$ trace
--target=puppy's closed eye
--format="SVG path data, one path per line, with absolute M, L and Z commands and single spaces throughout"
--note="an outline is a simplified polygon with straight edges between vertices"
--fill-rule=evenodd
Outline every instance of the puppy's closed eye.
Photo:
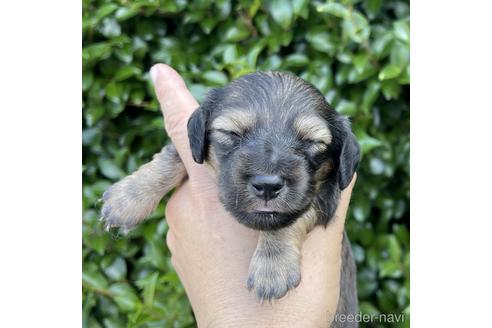
M 243 111 L 237 110 L 239 111 L 231 111 L 223 114 L 215 119 L 214 120 L 211 125 L 212 130 L 217 130 L 225 132 L 229 131 L 239 134 L 250 129 L 255 125 L 256 119 L 256 113 Z
M 232 145 L 236 142 L 240 140 L 242 137 L 238 132 L 221 129 L 214 129 L 210 131 L 212 139 L 219 143 L 227 145 Z
M 313 115 L 301 115 L 295 119 L 293 125 L 300 139 L 308 143 L 308 151 L 313 152 L 320 152 L 326 150 L 328 146 L 332 140 L 332 136 L 330 131 L 324 120 L 317 116 Z
M 318 140 L 305 140 L 308 142 L 308 146 L 307 151 L 312 154 L 314 154 L 322 152 L 326 150 L 327 150 L 328 146 L 324 141 Z

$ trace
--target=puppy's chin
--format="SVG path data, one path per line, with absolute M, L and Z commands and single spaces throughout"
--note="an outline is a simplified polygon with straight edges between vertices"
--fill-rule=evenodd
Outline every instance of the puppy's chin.
M 302 209 L 297 211 L 288 213 L 274 212 L 260 212 L 252 211 L 254 212 L 234 211 L 230 211 L 235 218 L 242 224 L 252 229 L 266 231 L 274 230 L 286 227 L 290 225 L 296 221 L 307 209 Z

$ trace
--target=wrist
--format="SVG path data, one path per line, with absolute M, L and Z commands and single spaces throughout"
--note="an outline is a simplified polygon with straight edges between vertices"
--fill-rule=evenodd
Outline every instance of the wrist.
M 197 315 L 197 324 L 199 328 L 267 328 L 274 327 L 279 328 L 302 327 L 308 328 L 329 327 L 328 311 L 317 307 L 309 309 L 303 309 L 302 305 L 275 303 L 271 304 L 267 303 L 260 304 L 253 295 L 246 292 L 248 297 L 237 297 L 234 299 L 224 299 L 220 302 L 216 302 L 213 306 L 202 308 L 201 316 Z

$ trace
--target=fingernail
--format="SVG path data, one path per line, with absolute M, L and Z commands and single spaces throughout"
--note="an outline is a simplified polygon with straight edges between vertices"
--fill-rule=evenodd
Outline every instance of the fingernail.
M 151 79 L 154 84 L 156 83 L 158 73 L 157 71 L 157 67 L 154 65 L 155 66 L 151 67 L 150 72 L 149 71 Z

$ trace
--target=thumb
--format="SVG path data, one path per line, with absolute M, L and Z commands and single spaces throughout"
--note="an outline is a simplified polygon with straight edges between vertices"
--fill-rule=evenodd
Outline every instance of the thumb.
M 332 228 L 343 233 L 345 221 L 348 209 L 353 188 L 357 179 L 357 174 L 355 172 L 349 185 L 341 192 L 340 199 L 337 209 L 334 216 L 330 222 L 327 228 L 331 227 Z
M 187 123 L 190 116 L 199 105 L 187 88 L 182 78 L 174 69 L 167 65 L 163 64 L 155 64 L 150 71 L 150 75 L 153 82 L 157 97 L 159 101 L 164 118 L 164 123 L 167 133 L 174 144 L 188 172 L 198 165 L 193 160 L 190 152 L 187 130 Z

